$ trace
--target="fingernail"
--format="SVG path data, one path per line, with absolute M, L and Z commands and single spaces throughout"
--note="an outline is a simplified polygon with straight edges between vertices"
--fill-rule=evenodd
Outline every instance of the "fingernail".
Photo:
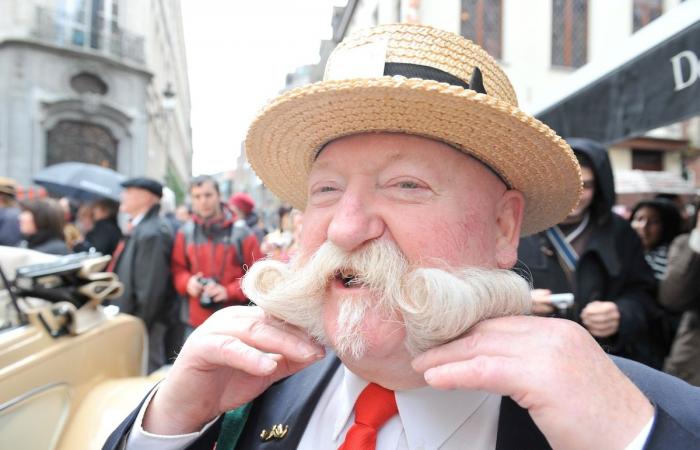
M 424 374 L 424 378 L 426 382 L 430 383 L 433 378 L 434 378 L 435 374 L 435 369 L 428 369 Z

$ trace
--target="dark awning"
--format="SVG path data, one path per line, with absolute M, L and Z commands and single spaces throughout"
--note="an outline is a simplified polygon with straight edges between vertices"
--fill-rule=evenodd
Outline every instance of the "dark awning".
M 537 118 L 549 125 L 560 135 L 566 137 L 586 137 L 608 144 L 633 136 L 641 135 L 650 130 L 687 119 L 700 113 L 700 16 L 695 8 L 687 8 L 696 15 L 694 22 L 642 53 L 626 61 L 621 61 L 618 66 L 552 104 L 535 113 Z

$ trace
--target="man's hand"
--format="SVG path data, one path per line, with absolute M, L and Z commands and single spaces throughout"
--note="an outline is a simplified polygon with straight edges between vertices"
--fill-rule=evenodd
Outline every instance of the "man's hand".
M 198 297 L 201 295 L 203 288 L 202 284 L 198 280 L 203 274 L 200 272 L 190 277 L 187 283 L 186 290 L 189 296 L 194 297 Z
M 224 412 L 249 402 L 266 390 L 271 384 L 308 366 L 324 356 L 324 348 L 313 342 L 306 332 L 268 316 L 258 307 L 235 306 L 220 310 L 194 331 L 186 342 L 168 375 L 151 401 L 144 416 L 143 429 L 149 432 L 162 435 L 184 434 L 200 430 L 205 424 Z
M 205 287 L 204 291 L 215 303 L 219 303 L 224 302 L 228 299 L 228 294 L 226 289 L 223 285 L 216 283 L 218 284 L 210 284 Z
M 592 301 L 585 306 L 581 313 L 581 319 L 584 325 L 594 337 L 602 338 L 611 336 L 618 332 L 620 321 L 620 313 L 616 303 L 609 301 Z
M 554 449 L 622 449 L 635 438 L 654 415 L 653 406 L 628 378 L 621 372 L 584 329 L 571 320 L 519 316 L 486 320 L 473 327 L 464 337 L 426 352 L 413 361 L 413 368 L 425 374 L 426 382 L 435 388 L 482 390 L 510 397 L 527 410 Z
M 554 313 L 554 309 L 555 309 L 550 300 L 551 290 L 547 289 L 531 289 L 532 307 L 532 313 L 536 315 L 544 316 L 548 316 Z

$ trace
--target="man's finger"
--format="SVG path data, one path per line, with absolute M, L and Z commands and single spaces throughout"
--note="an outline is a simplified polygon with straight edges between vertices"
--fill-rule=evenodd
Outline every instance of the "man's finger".
M 463 337 L 448 343 L 431 349 L 415 358 L 412 364 L 414 369 L 420 372 L 428 370 L 429 368 L 462 360 L 472 359 L 480 355 L 499 356 L 515 356 L 527 349 L 520 345 L 523 341 L 516 335 L 494 332 L 485 332 L 481 330 L 472 330 Z
M 259 321 L 248 321 L 248 323 L 242 324 L 237 324 L 239 327 L 235 334 L 244 342 L 261 350 L 272 353 L 278 353 L 295 361 L 307 361 L 323 355 L 323 349 L 320 345 L 312 343 L 308 337 L 301 338 L 285 330 L 282 330 L 268 323 Z
M 207 332 L 238 336 L 240 330 L 245 327 L 251 327 L 253 321 L 258 321 L 290 334 L 299 339 L 317 348 L 321 347 L 310 337 L 306 331 L 288 323 L 282 321 L 265 313 L 259 307 L 239 306 L 235 306 L 222 309 L 216 313 L 216 320 L 210 320 L 205 324 Z
M 582 320 L 585 324 L 604 325 L 619 321 L 619 317 L 615 316 L 588 316 L 586 317 L 582 317 Z
M 523 371 L 524 369 L 520 359 L 500 356 L 478 356 L 468 360 L 449 363 L 431 368 L 424 374 L 426 382 L 432 387 L 440 389 L 451 389 L 482 390 L 505 396 L 512 396 L 517 401 L 518 395 L 523 389 L 523 384 L 528 377 Z
M 216 367 L 229 367 L 246 372 L 251 375 L 263 377 L 271 375 L 277 368 L 277 361 L 262 351 L 246 344 L 238 338 L 231 336 L 213 334 L 207 336 L 199 341 L 196 350 L 199 358 L 211 366 Z

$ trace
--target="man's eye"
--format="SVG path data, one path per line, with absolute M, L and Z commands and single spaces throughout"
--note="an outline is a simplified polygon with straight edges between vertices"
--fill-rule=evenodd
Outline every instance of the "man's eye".
M 337 189 L 331 186 L 323 186 L 317 191 L 320 192 L 332 192 L 336 190 Z
M 397 182 L 397 186 L 402 189 L 415 189 L 419 188 L 419 186 L 416 182 L 410 181 L 403 181 L 398 183 Z

